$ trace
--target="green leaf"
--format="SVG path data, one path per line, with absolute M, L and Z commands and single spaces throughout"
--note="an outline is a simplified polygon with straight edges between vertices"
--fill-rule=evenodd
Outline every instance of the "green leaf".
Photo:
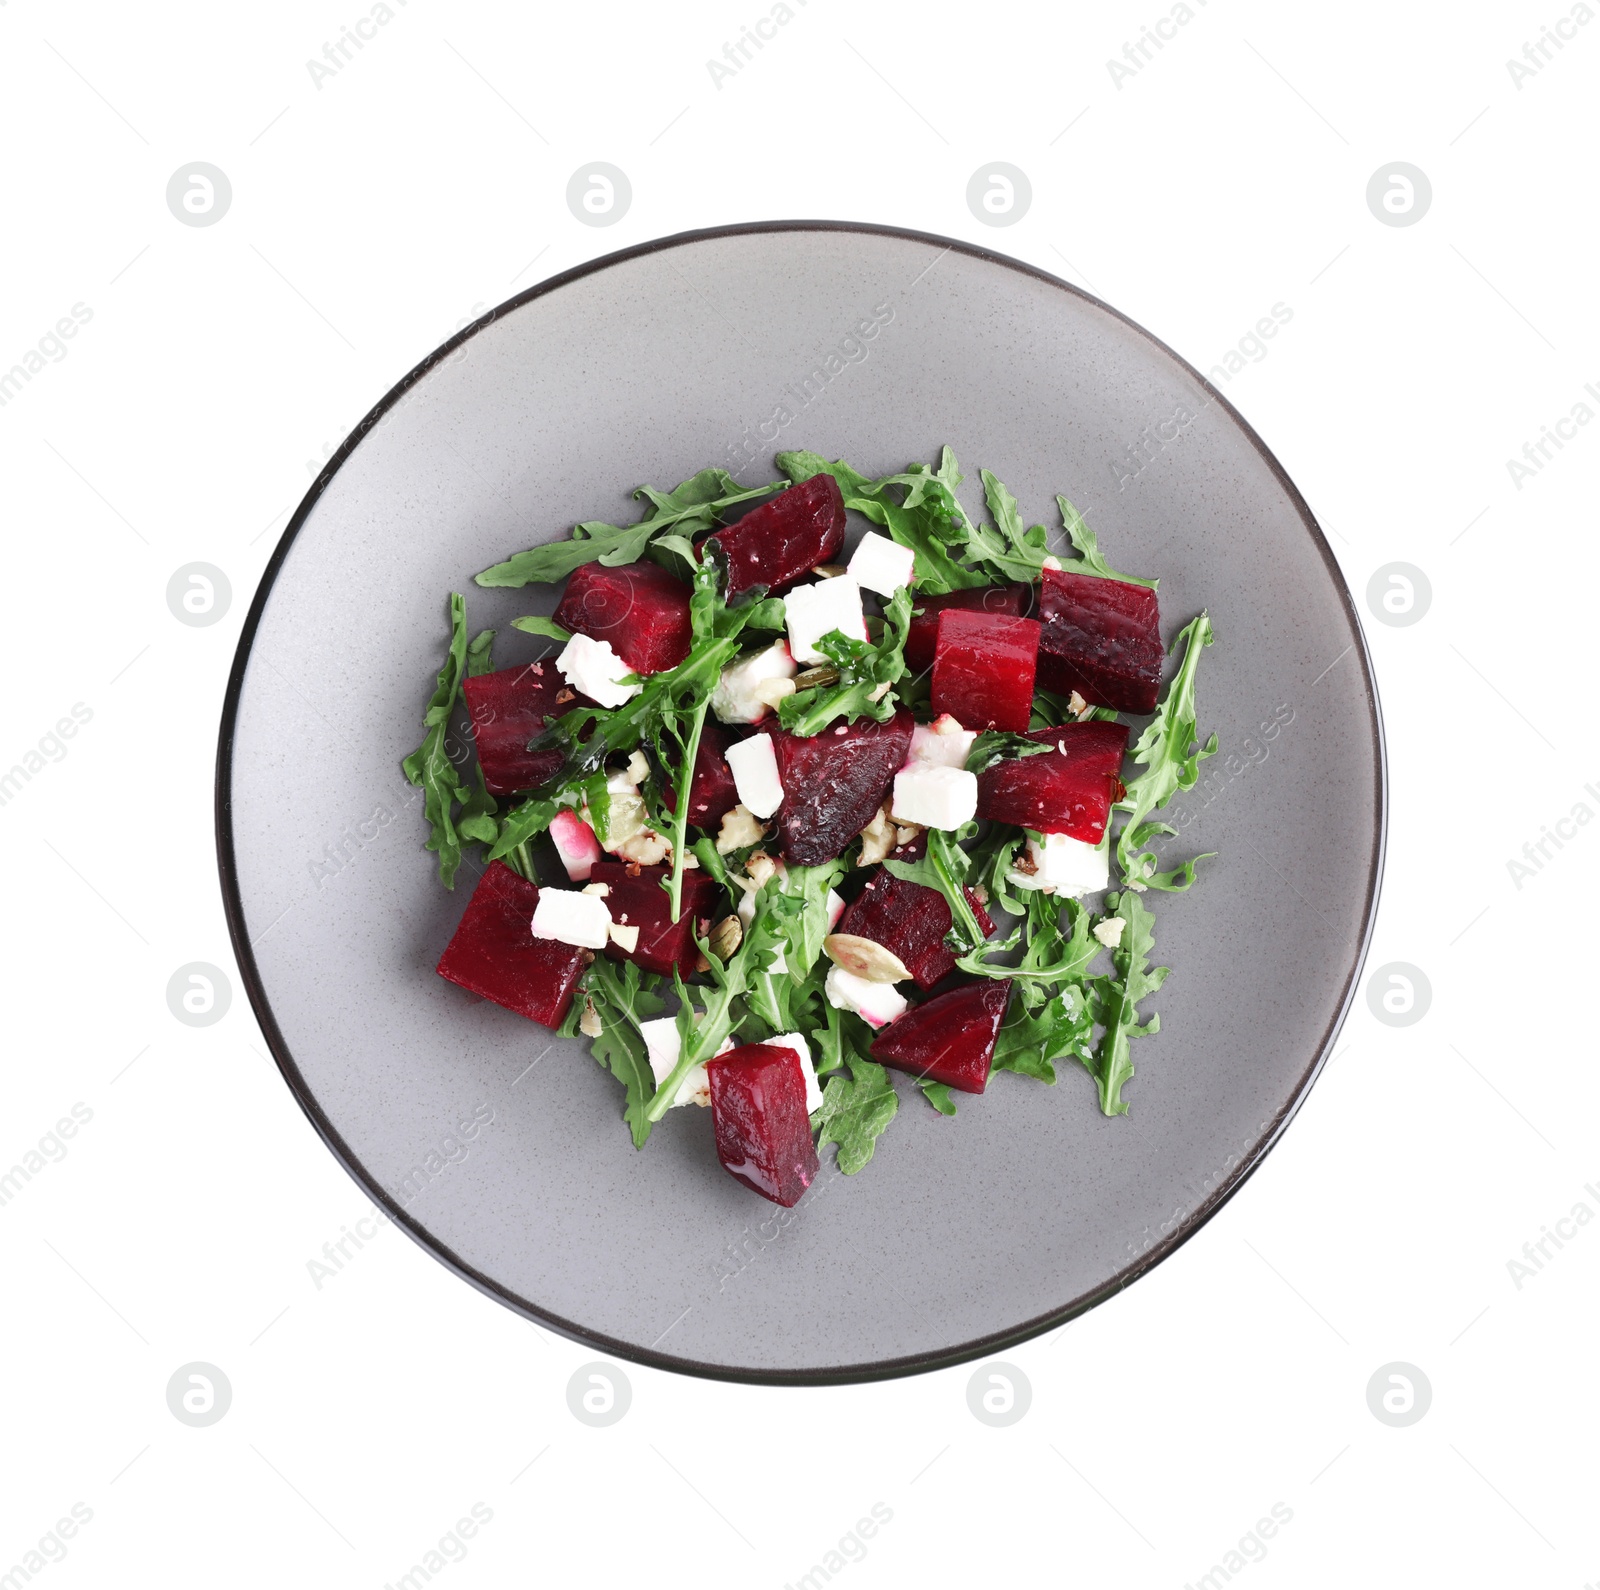
M 951 1089 L 948 1085 L 920 1078 L 916 1084 L 933 1108 L 944 1116 L 956 1116 L 957 1108 Z
M 602 1025 L 602 1035 L 591 1040 L 591 1054 L 624 1085 L 626 1100 L 624 1114 L 636 1149 L 644 1147 L 653 1125 L 645 1112 L 656 1086 L 640 1028 L 643 1021 L 660 1014 L 666 1001 L 642 981 L 640 969 L 634 962 L 617 963 L 600 954 L 586 971 L 562 1032 L 568 1036 L 576 1036 L 586 997 L 591 1000 Z
M 1005 759 L 1018 759 L 1049 752 L 1055 748 L 1051 743 L 1032 740 L 1023 735 L 1004 731 L 989 730 L 980 733 L 974 741 L 965 764 L 966 770 L 979 775 Z
M 526 616 L 512 619 L 512 627 L 520 631 L 553 639 L 564 644 L 572 638 L 571 633 L 554 623 L 551 619 L 540 616 Z
M 1115 914 L 1126 922 L 1119 945 L 1112 952 L 1113 972 L 1092 979 L 1097 1015 L 1105 1028 L 1088 1067 L 1096 1080 L 1102 1111 L 1108 1116 L 1127 1113 L 1128 1105 L 1121 1095 L 1124 1084 L 1135 1075 L 1130 1053 L 1130 1040 L 1157 1033 L 1160 1023 L 1157 1014 L 1140 1024 L 1137 1009 L 1139 1001 L 1160 989 L 1169 971 L 1166 967 L 1151 968 L 1154 917 L 1131 888 L 1116 897 L 1108 896 L 1108 904 L 1114 904 Z
M 837 1145 L 837 1165 L 845 1175 L 854 1175 L 873 1158 L 876 1141 L 897 1113 L 899 1101 L 883 1067 L 862 1056 L 840 1018 L 847 1014 L 828 1006 L 828 1027 L 815 1035 L 826 1056 L 830 1048 L 840 1062 L 840 1069 L 828 1068 L 832 1072 L 824 1088 L 822 1104 L 812 1117 L 813 1128 L 819 1131 L 817 1146 L 819 1152 L 831 1143 Z
M 424 815 L 430 830 L 426 848 L 438 853 L 440 880 L 451 889 L 461 860 L 461 837 L 455 825 L 455 806 L 467 798 L 458 770 L 449 757 L 446 746 L 450 719 L 466 669 L 467 650 L 464 597 L 452 592 L 449 605 L 452 638 L 424 715 L 425 736 L 421 745 L 401 762 L 406 779 L 424 791 Z
M 1096 536 L 1088 527 L 1082 516 L 1065 496 L 1058 495 L 1056 499 L 1067 535 L 1080 555 L 1078 559 L 1068 561 L 1065 566 L 1067 572 L 1086 574 L 1156 589 L 1159 584 L 1159 580 L 1149 580 L 1115 571 L 1105 561 L 1099 550 Z
M 898 589 L 886 607 L 880 640 L 866 643 L 835 630 L 822 637 L 816 644 L 838 671 L 838 681 L 797 692 L 781 700 L 778 711 L 781 726 L 799 737 L 812 737 L 839 717 L 848 722 L 867 716 L 882 723 L 892 717 L 897 703 L 893 686 L 905 675 L 904 647 L 911 621 L 912 597 L 907 587 Z
M 491 628 L 479 633 L 468 646 L 466 657 L 466 673 L 468 677 L 476 677 L 493 670 L 492 653 L 492 645 L 496 632 Z
M 1000 1031 L 990 1070 L 1012 1071 L 1052 1085 L 1057 1081 L 1053 1061 L 1070 1056 L 1088 1064 L 1092 1054 L 1093 1017 L 1089 1001 L 1080 985 L 1070 984 L 1058 992 L 1050 992 L 1033 1014 L 1019 1001 Z
M 1159 809 L 1178 791 L 1191 789 L 1197 781 L 1200 762 L 1217 752 L 1218 742 L 1215 733 L 1202 747 L 1198 742 L 1195 680 L 1201 653 L 1214 639 L 1208 614 L 1204 611 L 1177 636 L 1172 649 L 1174 656 L 1182 651 L 1182 660 L 1153 718 L 1131 750 L 1132 760 L 1146 769 L 1129 783 L 1116 809 L 1129 814 L 1116 840 L 1116 856 L 1123 884 L 1136 891 L 1149 887 L 1166 890 L 1185 890 L 1193 881 L 1196 859 L 1166 873 L 1158 873 L 1156 853 L 1143 848 L 1156 834 L 1173 832 L 1167 825 L 1147 821 L 1151 813 Z
M 777 453 L 775 461 L 780 470 L 791 478 L 792 483 L 799 484 L 821 473 L 833 474 L 842 494 L 847 497 L 871 483 L 843 459 L 830 463 L 819 454 L 803 450 L 791 450 Z

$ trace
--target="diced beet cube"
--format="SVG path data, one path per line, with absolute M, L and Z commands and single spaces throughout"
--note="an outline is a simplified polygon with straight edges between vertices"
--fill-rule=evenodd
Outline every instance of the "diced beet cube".
M 609 888 L 604 900 L 616 927 L 638 926 L 637 946 L 625 952 L 615 941 L 608 943 L 605 953 L 614 960 L 632 960 L 646 970 L 669 976 L 675 963 L 686 977 L 692 972 L 698 951 L 693 936 L 700 922 L 713 908 L 717 886 L 712 878 L 691 869 L 683 876 L 680 920 L 671 922 L 671 900 L 661 881 L 671 874 L 666 866 L 639 866 L 635 874 L 630 864 L 606 861 L 592 864 L 589 886 L 603 883 Z
M 934 713 L 950 713 L 967 729 L 996 729 L 1021 732 L 1027 729 L 1031 713 L 1041 626 L 1036 620 L 1005 615 L 947 609 L 939 615 L 931 694 Z
M 1164 654 L 1159 631 L 1158 599 L 1154 589 L 1088 575 L 1045 569 L 1042 574 L 1040 617 L 1043 626 L 1038 667 L 1040 682 L 1061 695 L 1077 690 L 1088 703 L 1126 712 L 1149 713 L 1155 709 Z
M 687 657 L 692 641 L 689 588 L 662 566 L 648 560 L 609 568 L 598 562 L 581 565 L 571 573 L 553 622 L 570 631 L 608 642 L 626 665 L 637 674 L 646 675 L 671 669 Z
M 791 486 L 732 525 L 710 536 L 704 546 L 726 566 L 726 600 L 730 606 L 767 594 L 780 594 L 817 566 L 834 561 L 842 551 L 846 514 L 839 486 L 833 476 L 822 472 L 805 482 Z
M 994 979 L 953 989 L 923 1003 L 902 1016 L 873 1041 L 870 1052 L 877 1062 L 967 1093 L 982 1094 L 985 1089 L 995 1046 L 1005 1016 L 1011 985 L 1008 979 Z
M 568 1013 L 575 986 L 592 957 L 588 951 L 553 940 L 534 937 L 530 927 L 539 896 L 539 888 L 498 860 L 491 863 L 476 887 L 456 931 L 437 965 L 438 974 L 475 994 L 548 1027 L 557 1028 Z
M 866 718 L 825 728 L 815 737 L 800 738 L 778 729 L 771 733 L 785 799 L 776 815 L 787 860 L 797 865 L 815 865 L 836 858 L 869 822 L 885 801 L 896 773 L 904 764 L 914 725 L 910 712 L 899 710 L 884 724 Z
M 806 1090 L 801 1058 L 792 1047 L 752 1043 L 706 1061 L 715 1140 L 719 1160 L 730 1175 L 760 1195 L 784 1207 L 792 1207 L 803 1194 L 820 1167 L 805 1106 Z
M 594 704 L 571 691 L 553 664 L 535 663 L 524 667 L 507 669 L 463 679 L 462 688 L 486 787 L 492 795 L 503 795 L 538 786 L 555 773 L 564 759 L 559 749 L 530 752 L 527 747 L 549 721 L 578 706 Z
M 948 902 L 938 890 L 897 878 L 885 868 L 878 868 L 859 897 L 846 908 L 835 932 L 870 939 L 884 946 L 900 959 L 922 990 L 929 989 L 955 967 L 955 957 L 944 941 L 953 923 Z M 966 896 L 985 935 L 993 932 L 993 923 L 970 889 Z
M 930 668 L 934 662 L 939 614 L 948 609 L 975 611 L 1021 617 L 1030 611 L 1033 599 L 1032 587 L 1018 582 L 1002 586 L 970 588 L 932 596 L 913 595 L 913 607 L 921 612 L 911 620 L 904 652 L 908 671 L 915 674 Z
M 977 814 L 982 819 L 1010 823 L 1042 833 L 1063 833 L 1087 843 L 1098 844 L 1103 837 L 1111 805 L 1123 795 L 1120 773 L 1130 731 L 1125 724 L 1093 721 L 1034 731 L 1027 738 L 1057 747 L 1047 753 L 1000 761 L 979 775 Z
M 687 819 L 690 825 L 708 831 L 717 831 L 724 815 L 737 805 L 739 799 L 732 771 L 726 759 L 726 754 L 735 737 L 708 716 L 703 725 L 691 780 L 690 805 Z M 676 812 L 676 793 L 669 785 L 664 792 L 664 803 L 670 811 Z

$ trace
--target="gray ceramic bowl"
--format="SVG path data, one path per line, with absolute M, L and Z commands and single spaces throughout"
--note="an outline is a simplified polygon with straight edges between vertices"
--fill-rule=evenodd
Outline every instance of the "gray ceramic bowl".
M 503 305 L 427 359 L 366 418 L 315 484 L 278 545 L 248 616 L 226 700 L 218 769 L 218 840 L 229 924 L 250 998 L 286 1080 L 333 1152 L 385 1212 L 457 1273 L 542 1324 L 621 1357 L 700 1374 L 770 1382 L 847 1381 L 914 1372 L 992 1352 L 1061 1322 L 1136 1278 L 1198 1228 L 1275 1143 L 1329 1053 L 1359 974 L 1379 887 L 1385 818 L 1383 743 L 1370 665 L 1349 594 L 1306 504 L 1257 436 L 1198 372 L 1117 312 L 1033 268 L 942 237 L 804 221 L 670 237 L 575 269 Z M 1203 790 L 1181 803 L 1179 852 L 1218 851 L 1191 895 L 1157 898 L 1161 1033 L 1136 1043 L 1129 1117 L 1103 1119 L 1088 1075 L 1069 1065 L 1053 1089 L 1008 1073 L 946 1120 L 910 1094 L 867 1169 L 848 1179 L 828 1164 L 796 1211 L 775 1210 L 718 1168 L 707 1111 L 674 1110 L 639 1154 L 620 1121 L 621 1091 L 583 1049 L 445 982 L 432 971 L 468 897 L 438 886 L 416 795 L 400 776 L 445 642 L 444 593 L 466 591 L 473 630 L 552 606 L 549 592 L 479 591 L 471 574 L 582 519 L 630 520 L 636 484 L 670 485 L 711 461 L 766 480 L 775 449 L 804 446 L 874 473 L 935 457 L 943 443 L 1007 481 L 1029 518 L 1052 522 L 1058 490 L 1083 509 L 1114 566 L 1159 576 L 1166 637 L 1205 606 L 1218 634 L 1200 672 L 1201 723 L 1222 738 Z M 548 644 L 503 629 L 498 665 L 537 655 Z

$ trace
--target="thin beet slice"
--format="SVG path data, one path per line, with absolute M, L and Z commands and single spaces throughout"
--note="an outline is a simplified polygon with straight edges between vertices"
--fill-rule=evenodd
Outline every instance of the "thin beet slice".
M 726 760 L 726 752 L 736 739 L 721 725 L 708 716 L 703 725 L 691 780 L 688 820 L 690 825 L 708 831 L 717 830 L 724 815 L 738 804 L 738 795 L 732 771 Z M 669 811 L 676 811 L 676 791 L 668 785 L 664 792 L 664 801 Z
M 498 860 L 491 863 L 476 887 L 456 931 L 437 965 L 438 974 L 475 994 L 548 1027 L 557 1029 L 569 1011 L 576 983 L 593 955 L 584 949 L 533 936 L 530 926 L 539 895 L 538 887 Z
M 732 525 L 710 536 L 703 545 L 725 567 L 727 604 L 737 605 L 765 594 L 780 594 L 816 567 L 836 560 L 842 551 L 846 514 L 839 486 L 833 476 L 823 472 L 802 483 L 791 486 Z
M 643 676 L 672 668 L 687 657 L 693 643 L 688 586 L 651 560 L 641 562 L 609 568 L 598 562 L 581 565 L 570 575 L 563 598 L 554 615 L 554 622 L 567 630 L 609 643 L 628 668 Z
M 1112 803 L 1123 795 L 1120 773 L 1130 730 L 1123 724 L 1095 721 L 1030 732 L 1027 738 L 1057 747 L 1048 753 L 999 762 L 979 775 L 977 815 L 982 819 L 1006 822 L 1042 833 L 1060 833 L 1096 845 L 1103 836 Z
M 952 714 L 966 729 L 1026 731 L 1031 713 L 1041 627 L 1039 621 L 1006 615 L 947 609 L 939 615 L 931 691 L 933 712 Z
M 595 862 L 591 868 L 589 886 L 605 883 L 608 891 L 604 899 L 616 927 L 638 926 L 637 946 L 625 952 L 615 941 L 608 943 L 605 953 L 614 960 L 632 960 L 644 969 L 668 976 L 676 964 L 686 977 L 691 974 L 698 951 L 693 936 L 711 910 L 717 887 L 713 879 L 692 870 L 685 873 L 682 885 L 682 913 L 678 922 L 671 922 L 670 895 L 660 886 L 671 870 L 664 866 L 637 866 L 616 862 Z
M 1131 713 L 1149 713 L 1155 710 L 1164 655 L 1160 637 L 1157 593 L 1149 588 L 1093 576 L 1047 569 L 1041 574 L 1040 617 L 1043 627 L 1038 664 L 1040 682 L 1062 695 L 1077 690 L 1088 703 Z
M 955 967 L 955 957 L 944 941 L 953 923 L 948 902 L 939 891 L 895 877 L 887 868 L 878 868 L 859 897 L 847 907 L 834 932 L 874 940 L 899 957 L 921 989 L 928 990 Z M 966 896 L 985 935 L 993 932 L 993 923 L 970 889 Z
M 1032 586 L 1013 582 L 1003 586 L 972 588 L 931 596 L 913 595 L 914 610 L 920 610 L 910 623 L 904 655 L 909 673 L 920 673 L 932 666 L 935 656 L 939 613 L 950 609 L 981 612 L 1019 617 L 1029 613 L 1033 602 Z
M 464 679 L 462 685 L 478 757 L 489 793 L 499 796 L 536 787 L 554 774 L 563 762 L 563 754 L 559 749 L 531 752 L 527 746 L 551 720 L 578 706 L 594 704 L 571 691 L 553 664 L 534 663 L 525 667 L 507 669 Z
M 985 1089 L 995 1046 L 1005 1016 L 1011 985 L 1009 980 L 995 979 L 954 989 L 913 1008 L 887 1028 L 872 1042 L 870 1052 L 877 1062 L 967 1093 L 982 1094 Z
M 887 797 L 895 772 L 904 765 L 914 725 L 910 712 L 899 710 L 884 724 L 867 719 L 828 727 L 812 738 L 799 738 L 781 730 L 771 732 L 785 799 L 776 815 L 786 858 L 797 865 L 816 865 L 837 857 L 868 823 Z
M 706 1061 L 715 1140 L 719 1160 L 729 1174 L 756 1193 L 784 1207 L 792 1207 L 803 1194 L 820 1168 L 805 1107 L 806 1091 L 801 1059 L 794 1049 L 781 1045 L 748 1044 Z

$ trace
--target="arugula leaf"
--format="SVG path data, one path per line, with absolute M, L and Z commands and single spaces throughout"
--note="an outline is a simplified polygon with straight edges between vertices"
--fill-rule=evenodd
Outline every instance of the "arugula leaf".
M 1053 1085 L 1057 1079 L 1052 1061 L 1071 1056 L 1088 1065 L 1092 1055 L 1093 1015 L 1091 1005 L 1081 986 L 1071 983 L 1058 993 L 1050 992 L 1033 1014 L 1020 1001 L 1017 1013 L 1009 1017 L 999 1034 L 990 1070 L 1009 1070 Z
M 843 459 L 830 463 L 817 453 L 805 450 L 788 450 L 776 454 L 776 465 L 797 485 L 822 473 L 832 473 L 845 498 L 872 484 Z
M 954 1116 L 958 1111 L 951 1089 L 948 1085 L 920 1078 L 916 1084 L 933 1108 L 945 1116 Z
M 984 570 L 989 578 L 998 581 L 1034 582 L 1049 552 L 1045 527 L 1036 525 L 1024 530 L 1016 500 L 1004 485 L 989 470 L 980 470 L 986 501 L 994 527 L 968 522 L 967 559 Z
M 492 645 L 496 632 L 492 629 L 486 629 L 473 638 L 467 649 L 466 658 L 466 677 L 476 677 L 493 670 L 492 653 Z
M 862 1056 L 841 1019 L 847 1014 L 829 1005 L 827 1015 L 828 1026 L 814 1033 L 824 1054 L 826 1068 L 831 1074 L 824 1087 L 822 1104 L 812 1117 L 813 1128 L 819 1131 L 817 1146 L 819 1152 L 831 1143 L 837 1145 L 837 1166 L 845 1175 L 854 1175 L 872 1159 L 877 1139 L 897 1113 L 899 1101 L 883 1067 Z
M 456 827 L 454 807 L 468 798 L 457 769 L 445 749 L 450 719 L 467 666 L 468 645 L 466 635 L 464 598 L 457 592 L 450 595 L 451 643 L 424 716 L 425 735 L 422 744 L 401 763 L 406 779 L 424 791 L 424 814 L 431 830 L 425 848 L 438 853 L 440 880 L 451 889 L 461 860 L 461 836 Z M 488 651 L 486 642 L 477 653 L 481 657 Z M 474 814 L 482 813 L 483 807 L 474 806 Z M 492 642 L 492 630 L 485 633 Z
M 816 643 L 838 670 L 837 681 L 794 693 L 781 701 L 777 712 L 783 728 L 800 737 L 812 737 L 837 718 L 853 721 L 864 716 L 883 723 L 892 717 L 897 703 L 893 685 L 905 675 L 904 647 L 911 623 L 912 599 L 909 589 L 901 586 L 886 607 L 881 638 L 875 643 L 865 643 L 833 630 Z
M 965 764 L 965 770 L 978 775 L 1005 759 L 1018 759 L 1049 752 L 1054 749 L 1052 743 L 1030 740 L 1026 736 L 1006 731 L 987 730 L 977 735 Z
M 596 1060 L 624 1084 L 626 1099 L 624 1114 L 636 1149 L 644 1147 L 653 1126 L 645 1111 L 656 1085 L 640 1028 L 642 1021 L 660 1014 L 666 1002 L 659 994 L 642 985 L 640 969 L 634 962 L 616 962 L 598 954 L 584 975 L 561 1033 L 566 1036 L 576 1036 L 587 998 L 603 1026 L 601 1034 L 591 1040 L 591 1051 Z
M 1158 588 L 1159 581 L 1142 578 L 1114 571 L 1105 561 L 1098 548 L 1097 537 L 1088 527 L 1082 516 L 1065 496 L 1057 495 L 1057 501 L 1066 533 L 1079 554 L 1078 559 L 1068 561 L 1065 566 L 1067 572 L 1086 574 L 1154 589 Z
M 1200 762 L 1218 751 L 1215 732 L 1203 746 L 1199 745 L 1194 685 L 1200 656 L 1214 637 L 1208 614 L 1203 611 L 1176 638 L 1171 651 L 1175 655 L 1182 649 L 1182 660 L 1155 714 L 1130 752 L 1133 761 L 1147 769 L 1130 783 L 1115 810 L 1129 813 L 1115 844 L 1117 861 L 1124 885 L 1136 891 L 1150 887 L 1166 891 L 1185 891 L 1193 881 L 1199 856 L 1165 873 L 1156 872 L 1158 857 L 1145 847 L 1157 835 L 1175 833 L 1169 825 L 1146 820 L 1178 791 L 1191 789 L 1197 781 Z
M 893 541 L 914 551 L 917 590 L 925 596 L 989 584 L 988 575 L 963 563 L 959 554 L 968 546 L 972 527 L 953 489 L 962 480 L 949 447 L 944 448 L 937 473 L 924 464 L 913 464 L 906 471 L 865 484 L 846 496 L 846 504 L 887 530 Z M 904 495 L 900 502 L 886 492 L 895 485 L 902 488 Z
M 540 616 L 526 616 L 512 619 L 512 627 L 523 632 L 548 637 L 564 644 L 572 639 L 571 633 L 554 623 L 552 619 Z
M 1129 1105 L 1121 1097 L 1121 1089 L 1134 1074 L 1130 1051 L 1130 1040 L 1159 1032 L 1161 1019 L 1154 1013 L 1142 1025 L 1137 1018 L 1137 1002 L 1160 989 L 1170 969 L 1148 966 L 1153 947 L 1154 918 L 1134 890 L 1125 890 L 1118 897 L 1107 896 L 1107 902 L 1126 923 L 1120 943 L 1112 952 L 1113 972 L 1092 979 L 1097 1017 L 1105 1027 L 1089 1067 L 1098 1087 L 1102 1112 L 1108 1116 L 1126 1113 Z
M 637 562 L 656 535 L 676 527 L 686 536 L 718 525 L 724 509 L 770 494 L 781 482 L 743 489 L 726 470 L 714 467 L 699 472 L 668 493 L 646 485 L 637 489 L 633 496 L 648 498 L 652 509 L 635 525 L 619 527 L 595 521 L 576 524 L 569 539 L 529 549 L 476 575 L 477 584 L 488 587 L 516 587 L 531 583 L 554 583 L 583 564 L 598 561 L 610 566 Z

